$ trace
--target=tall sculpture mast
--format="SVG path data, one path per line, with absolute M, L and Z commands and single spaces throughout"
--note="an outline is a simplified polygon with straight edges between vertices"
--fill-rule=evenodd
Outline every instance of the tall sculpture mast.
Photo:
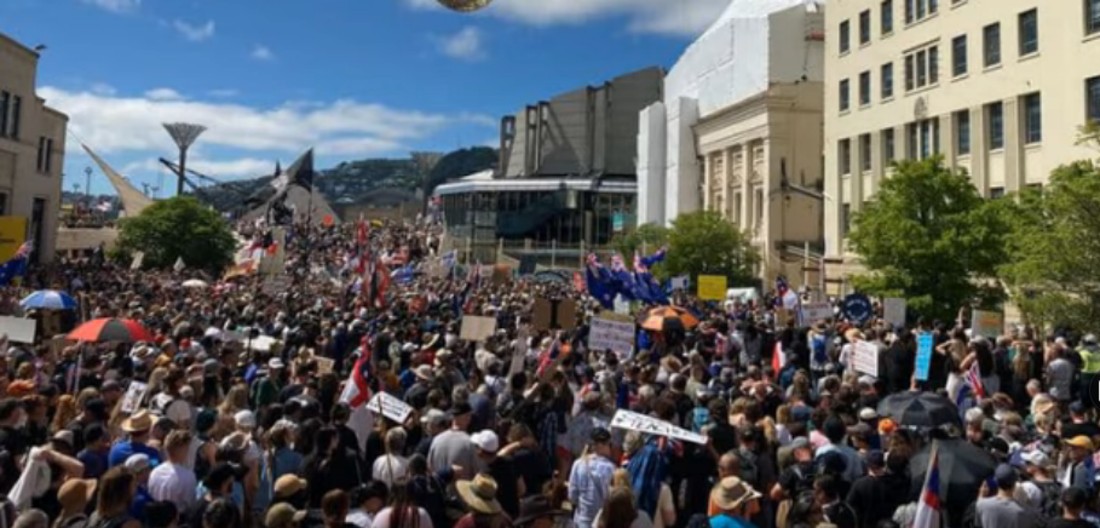
M 201 125 L 184 123 L 166 123 L 162 124 L 179 148 L 179 154 L 177 190 L 177 196 L 181 196 L 184 191 L 184 183 L 186 171 L 186 157 L 188 149 L 194 142 L 207 128 Z

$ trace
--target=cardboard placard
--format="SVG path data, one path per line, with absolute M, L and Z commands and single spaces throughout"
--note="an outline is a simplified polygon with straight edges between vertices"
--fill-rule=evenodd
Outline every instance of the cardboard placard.
M 833 308 L 828 302 L 818 302 L 816 303 L 803 303 L 799 309 L 799 326 L 804 327 L 809 327 L 819 321 L 827 320 L 833 318 Z
M 493 285 L 503 285 L 509 283 L 512 279 L 512 270 L 510 266 L 499 264 L 493 267 L 491 279 Z
M 496 330 L 497 321 L 495 317 L 479 316 L 466 315 L 462 317 L 462 322 L 460 334 L 460 338 L 464 340 L 475 341 L 483 341 L 489 338 Z
M 312 359 L 317 363 L 317 371 L 318 375 L 322 375 L 334 372 L 335 363 L 334 359 L 322 356 L 316 356 Z
M 138 270 L 142 267 L 145 253 L 140 251 L 136 251 L 133 256 L 130 266 L 130 270 Z
M 972 316 L 972 334 L 975 336 L 983 336 L 992 339 L 999 337 L 1003 334 L 1004 328 L 1004 314 L 1001 312 L 974 310 Z
M 366 408 L 374 413 L 379 414 L 400 424 L 404 423 L 413 410 L 408 404 L 396 397 L 385 392 L 379 392 L 372 397 L 370 401 L 366 404 Z
M 543 298 L 536 299 L 532 315 L 532 323 L 537 330 L 573 330 L 576 325 L 576 303 L 571 299 L 554 300 Z
M 697 292 L 698 296 L 701 300 L 724 300 L 727 292 L 727 279 L 725 276 L 703 275 L 698 276 L 698 288 Z
M 892 325 L 896 328 L 904 328 L 906 323 L 907 300 L 901 298 L 885 298 L 883 302 L 883 319 Z
M 624 361 L 630 358 L 633 352 L 635 323 L 630 317 L 604 312 L 591 320 L 588 344 L 589 350 L 597 351 L 612 350 Z
M 676 290 L 687 290 L 689 286 L 689 275 L 681 275 L 676 277 L 672 277 L 670 280 L 670 285 L 671 289 Z
M 917 335 L 917 353 L 915 359 L 915 379 L 918 381 L 927 381 L 929 377 L 930 367 L 934 345 L 934 339 L 931 333 L 926 332 Z
M 123 397 L 120 407 L 121 412 L 128 414 L 132 414 L 140 409 L 147 393 L 148 389 L 148 384 L 136 381 L 131 381 L 126 392 Z
M 672 438 L 703 445 L 707 443 L 707 436 L 686 430 L 656 418 L 626 410 L 620 409 L 615 414 L 610 425 L 612 427 Z
M 875 377 L 879 376 L 879 363 L 878 348 L 875 344 L 865 341 L 858 341 L 853 347 L 851 362 L 856 371 Z
M 274 296 L 280 293 L 287 292 L 290 288 L 292 284 L 292 278 L 286 275 L 269 275 L 264 280 L 262 287 L 262 292 L 267 295 Z
M 18 343 L 31 344 L 35 344 L 36 326 L 36 321 L 32 319 L 4 316 L 0 316 L 0 332 L 7 335 L 9 341 Z

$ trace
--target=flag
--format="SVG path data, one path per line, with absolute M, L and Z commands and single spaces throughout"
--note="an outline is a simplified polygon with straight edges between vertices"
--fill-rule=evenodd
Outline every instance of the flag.
M 539 362 L 536 375 L 541 378 L 548 370 L 558 363 L 559 358 L 563 358 L 568 354 L 567 350 L 563 355 L 563 347 L 559 338 L 555 337 L 551 345 L 540 353 Z
M 347 404 L 353 409 L 363 406 L 370 400 L 372 393 L 369 385 L 370 375 L 371 353 L 368 339 L 364 338 L 361 350 L 360 356 L 354 365 L 350 373 L 340 397 L 340 401 Z
M 30 242 L 24 242 L 17 250 L 13 257 L 0 266 L 0 286 L 5 286 L 11 283 L 17 277 L 21 277 L 26 274 L 29 257 L 32 247 Z
M 391 278 L 395 281 L 401 284 L 411 283 L 415 275 L 415 269 L 411 264 L 400 267 L 391 273 Z
M 778 376 L 780 372 L 788 363 L 788 359 L 780 341 L 776 341 L 774 345 L 772 360 L 772 367 L 776 376 Z
M 369 236 L 369 228 L 365 220 L 361 217 L 357 223 L 356 232 L 357 246 L 363 246 L 367 245 Z
M 912 528 L 940 528 L 941 522 L 940 481 L 940 473 L 938 465 L 938 444 L 933 446 L 927 472 L 918 502 Z
M 457 260 L 457 250 L 452 250 L 440 256 L 440 261 L 444 268 L 449 270 L 453 269 L 456 264 Z
M 181 256 L 177 258 L 177 259 L 173 267 L 174 271 L 179 272 L 183 271 L 186 266 Z
M 965 382 L 969 387 L 972 394 L 977 398 L 984 398 L 986 395 L 981 379 L 979 365 L 975 360 L 965 374 Z

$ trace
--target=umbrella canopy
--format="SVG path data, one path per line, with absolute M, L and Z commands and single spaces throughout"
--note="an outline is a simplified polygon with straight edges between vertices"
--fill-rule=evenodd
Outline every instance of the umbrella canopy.
M 967 508 L 978 496 L 979 489 L 983 481 L 994 474 L 997 464 L 993 456 L 985 450 L 963 439 L 956 439 L 937 440 L 939 461 L 940 499 L 952 513 L 959 513 Z M 911 458 L 909 467 L 913 491 L 921 489 L 926 475 L 933 444 L 929 444 Z
M 153 335 L 141 324 L 134 320 L 128 319 L 102 318 L 92 320 L 82 324 L 67 335 L 69 340 L 96 342 L 123 342 L 130 343 L 138 341 L 153 341 Z
M 66 293 L 54 290 L 39 290 L 28 295 L 20 301 L 20 306 L 25 310 L 73 310 L 77 308 L 77 302 L 73 297 Z
M 673 306 L 662 306 L 651 309 L 647 312 L 643 320 L 641 325 L 644 329 L 658 332 L 662 332 L 677 329 L 686 329 L 695 327 L 699 324 L 699 320 L 689 312 L 681 308 Z
M 194 288 L 198 289 L 205 288 L 209 285 L 205 281 L 198 279 L 191 279 L 183 282 L 181 286 L 185 288 Z
M 883 416 L 888 416 L 900 425 L 906 426 L 930 428 L 948 424 L 960 425 L 959 411 L 955 404 L 945 397 L 929 392 L 911 391 L 889 395 L 878 404 L 878 415 Z

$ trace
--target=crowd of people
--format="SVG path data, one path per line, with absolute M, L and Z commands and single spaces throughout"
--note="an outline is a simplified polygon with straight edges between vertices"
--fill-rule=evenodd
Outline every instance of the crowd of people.
M 1100 376 L 1100 347 L 1095 336 L 1063 332 L 1050 338 L 1024 327 L 993 340 L 969 334 L 965 313 L 952 322 L 918 320 L 911 328 L 894 327 L 879 317 L 849 322 L 841 313 L 801 328 L 769 302 L 703 302 L 679 291 L 671 300 L 701 322 L 673 331 L 638 330 L 634 349 L 626 354 L 588 347 L 591 324 L 602 306 L 571 282 L 540 282 L 524 276 L 496 282 L 458 268 L 444 251 L 442 227 L 421 221 L 379 225 L 287 226 L 285 242 L 261 225 L 239 226 L 246 247 L 281 256 L 278 283 L 258 271 L 184 288 L 193 271 L 141 271 L 98 260 L 32 270 L 22 286 L 5 292 L 0 312 L 18 315 L 20 294 L 40 287 L 67 290 L 84 302 L 77 317 L 136 319 L 152 336 L 141 341 L 0 343 L 0 515 L 2 528 L 300 528 L 565 527 L 587 528 L 710 527 L 967 528 L 1098 527 L 1095 456 L 1100 433 L 1090 395 Z M 919 424 L 909 412 L 881 412 L 892 397 L 918 394 L 948 402 L 950 413 Z M 577 317 L 562 329 L 537 328 L 531 312 L 537 299 L 575 300 Z M 628 410 L 705 438 L 704 442 L 612 423 L 618 410 Z M 462 319 L 469 314 L 496 318 L 495 331 L 482 341 L 461 340 Z M 875 345 L 880 364 L 878 376 L 856 370 L 851 349 L 861 341 Z M 406 402 L 412 411 L 401 421 L 367 409 L 382 392 Z M 914 372 L 919 334 L 932 335 L 935 345 L 926 377 Z M 959 386 L 979 387 L 965 399 Z

